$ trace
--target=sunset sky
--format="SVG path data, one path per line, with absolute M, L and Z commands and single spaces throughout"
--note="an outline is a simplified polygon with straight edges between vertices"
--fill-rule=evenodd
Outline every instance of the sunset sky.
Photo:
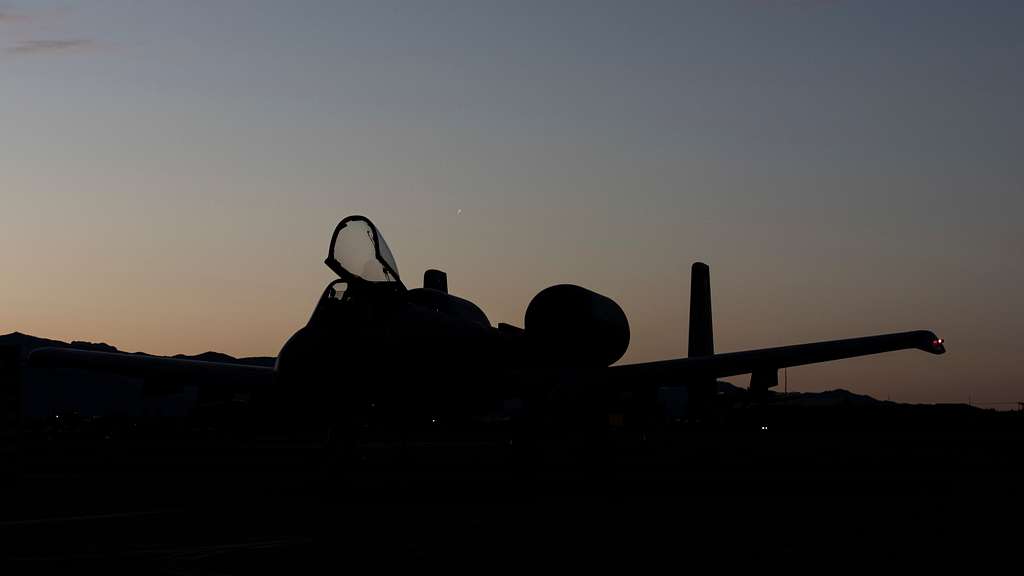
M 0 333 L 19 331 L 48 338 L 104 341 L 126 350 L 166 354 L 215 350 L 237 355 L 275 355 L 285 339 L 306 321 L 318 295 L 334 275 L 322 263 L 334 224 L 351 212 L 370 216 L 387 238 L 406 284 L 418 286 L 426 267 L 445 269 L 453 292 L 476 301 L 492 319 L 521 325 L 529 298 L 552 283 L 578 283 L 618 300 L 630 318 L 632 341 L 624 362 L 685 356 L 690 263 L 703 260 L 712 267 L 716 346 L 723 351 L 914 329 L 933 329 L 948 341 L 946 357 L 904 352 L 789 370 L 791 390 L 839 388 L 912 402 L 1024 400 L 1023 234 L 1024 194 L 1024 2 L 745 0 L 693 2 L 390 2 L 166 1 L 0 2 Z

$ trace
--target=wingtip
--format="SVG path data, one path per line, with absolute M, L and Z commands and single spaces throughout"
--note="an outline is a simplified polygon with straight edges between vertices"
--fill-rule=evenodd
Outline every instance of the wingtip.
M 929 341 L 925 349 L 929 352 L 938 355 L 944 354 L 946 351 L 944 339 L 939 337 L 933 333 L 929 331 Z

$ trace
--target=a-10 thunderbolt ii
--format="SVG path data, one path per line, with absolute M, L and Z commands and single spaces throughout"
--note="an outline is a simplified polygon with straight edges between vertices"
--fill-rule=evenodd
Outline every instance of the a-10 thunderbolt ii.
M 421 288 L 405 286 L 392 253 L 376 226 L 365 216 L 349 216 L 336 225 L 325 264 L 339 276 L 325 288 L 308 322 L 284 344 L 273 367 L 56 348 L 39 348 L 30 355 L 29 366 L 75 368 L 135 376 L 157 390 L 196 386 L 201 390 L 246 392 L 261 420 L 302 437 L 330 437 L 344 443 L 434 437 L 443 429 L 445 437 L 493 436 L 496 429 L 549 430 L 552 425 L 611 427 L 646 434 L 660 417 L 657 391 L 674 390 L 689 399 L 683 417 L 696 421 L 714 409 L 715 383 L 720 378 L 751 373 L 749 398 L 765 397 L 767 390 L 777 385 L 779 369 L 905 349 L 944 354 L 943 339 L 923 330 L 726 353 L 714 352 L 709 269 L 700 262 L 692 266 L 688 357 L 636 364 L 613 365 L 626 351 L 630 336 L 627 318 L 616 301 L 580 286 L 564 284 L 544 288 L 528 304 L 523 328 L 492 322 L 476 304 L 448 292 L 446 273 L 428 269 Z

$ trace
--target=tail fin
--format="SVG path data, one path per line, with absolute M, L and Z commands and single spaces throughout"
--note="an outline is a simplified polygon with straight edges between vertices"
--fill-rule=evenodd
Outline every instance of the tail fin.
M 710 271 L 708 265 L 696 261 L 692 266 L 689 321 L 688 356 L 709 356 L 714 354 L 710 277 Z

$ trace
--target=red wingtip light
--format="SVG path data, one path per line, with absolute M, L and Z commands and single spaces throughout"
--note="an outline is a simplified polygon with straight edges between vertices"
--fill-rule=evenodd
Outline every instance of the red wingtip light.
M 937 338 L 932 341 L 932 347 L 937 350 L 942 349 L 944 343 L 944 339 L 941 338 Z

